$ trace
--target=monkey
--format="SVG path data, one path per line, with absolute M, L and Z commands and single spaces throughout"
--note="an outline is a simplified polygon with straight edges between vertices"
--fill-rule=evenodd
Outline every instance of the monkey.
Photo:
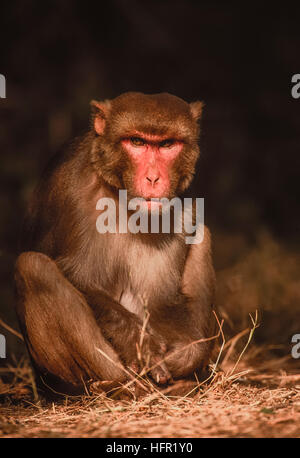
M 85 134 L 72 141 L 50 161 L 30 201 L 23 229 L 21 251 L 15 265 L 16 313 L 37 378 L 49 387 L 69 393 L 82 392 L 90 381 L 110 381 L 122 384 L 128 380 L 128 372 L 136 373 L 146 364 L 155 383 L 164 386 L 177 379 L 192 377 L 206 368 L 211 354 L 215 324 L 213 309 L 215 286 L 215 274 L 212 262 L 210 232 L 204 225 L 204 240 L 198 244 L 186 244 L 182 233 L 163 233 L 97 232 L 96 222 L 100 212 L 96 209 L 99 199 L 110 198 L 118 204 L 118 191 L 127 190 L 128 199 L 137 198 L 147 215 L 152 216 L 152 199 L 181 197 L 192 181 L 200 152 L 198 142 L 200 130 L 199 126 L 203 105 L 200 101 L 189 103 L 178 97 L 167 93 L 151 94 L 128 92 L 109 100 L 91 102 L 91 115 L 90 128 Z

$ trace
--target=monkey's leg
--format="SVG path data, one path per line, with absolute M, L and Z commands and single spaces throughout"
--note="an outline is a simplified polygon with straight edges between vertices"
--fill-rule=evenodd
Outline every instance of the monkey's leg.
M 202 243 L 197 245 L 191 245 L 188 253 L 181 284 L 181 290 L 173 301 L 163 309 L 155 311 L 150 322 L 151 326 L 160 334 L 167 338 L 168 350 L 165 361 L 169 370 L 174 378 L 185 377 L 202 371 L 208 363 L 215 340 L 208 340 L 216 334 L 216 321 L 212 306 L 214 300 L 215 284 L 215 275 L 211 259 L 209 231 L 205 227 L 204 239 Z
M 123 382 L 126 377 L 121 368 L 118 356 L 103 336 L 90 308 L 82 295 L 62 274 L 53 260 L 43 254 L 36 252 L 25 252 L 20 255 L 17 261 L 15 275 L 17 291 L 17 301 L 16 308 L 22 331 L 31 356 L 40 374 L 48 374 L 74 387 L 79 385 L 83 386 L 83 382 L 90 379 L 97 380 L 109 380 Z M 107 358 L 97 350 L 98 348 L 108 356 Z

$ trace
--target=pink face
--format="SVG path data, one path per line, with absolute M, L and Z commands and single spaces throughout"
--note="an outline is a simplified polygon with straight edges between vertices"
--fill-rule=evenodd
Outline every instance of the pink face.
M 170 184 L 169 171 L 172 164 L 183 148 L 183 141 L 176 139 L 168 138 L 160 136 L 146 135 L 135 131 L 134 135 L 122 140 L 123 147 L 136 167 L 136 171 L 134 181 L 136 195 L 145 199 L 166 197 L 170 189 Z

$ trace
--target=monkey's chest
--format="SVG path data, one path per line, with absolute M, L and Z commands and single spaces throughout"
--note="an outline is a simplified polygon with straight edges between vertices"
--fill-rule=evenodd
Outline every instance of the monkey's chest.
M 115 285 L 114 298 L 120 302 L 125 308 L 143 318 L 146 310 L 150 312 L 153 307 L 168 303 L 177 293 L 180 287 L 185 258 L 185 250 L 179 250 L 178 245 L 174 247 L 171 246 L 163 250 L 153 249 L 146 247 L 142 249 L 137 246 L 127 247 L 127 256 L 115 260 L 115 267 L 118 273 L 115 277 L 116 281 Z

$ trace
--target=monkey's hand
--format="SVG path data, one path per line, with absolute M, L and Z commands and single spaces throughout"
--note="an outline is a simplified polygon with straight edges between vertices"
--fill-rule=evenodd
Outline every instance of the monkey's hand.
M 118 319 L 114 324 L 110 321 L 110 327 L 106 326 L 104 333 L 106 337 L 115 349 L 126 367 L 129 368 L 133 375 L 150 373 L 155 382 L 159 384 L 166 384 L 171 378 L 169 371 L 163 361 L 167 348 L 162 339 L 149 328 L 145 329 L 137 316 L 125 310 L 125 313 L 120 313 Z
M 98 292 L 85 291 L 84 294 L 89 304 L 92 308 L 98 324 L 104 336 L 110 343 L 118 354 L 124 365 L 130 369 L 136 374 L 141 372 L 143 374 L 149 372 L 157 384 L 166 384 L 171 378 L 170 374 L 164 362 L 162 361 L 166 352 L 166 346 L 162 338 L 149 327 L 144 328 L 142 322 L 135 314 L 128 311 L 120 304 L 102 292 Z
M 138 360 L 141 366 L 150 372 L 151 375 L 155 382 L 159 384 L 165 384 L 172 378 L 168 370 L 166 365 L 163 360 L 165 355 L 167 351 L 167 347 L 161 337 L 157 334 L 148 326 L 145 331 L 143 327 L 140 333 L 140 340 L 137 346 L 137 352 Z

